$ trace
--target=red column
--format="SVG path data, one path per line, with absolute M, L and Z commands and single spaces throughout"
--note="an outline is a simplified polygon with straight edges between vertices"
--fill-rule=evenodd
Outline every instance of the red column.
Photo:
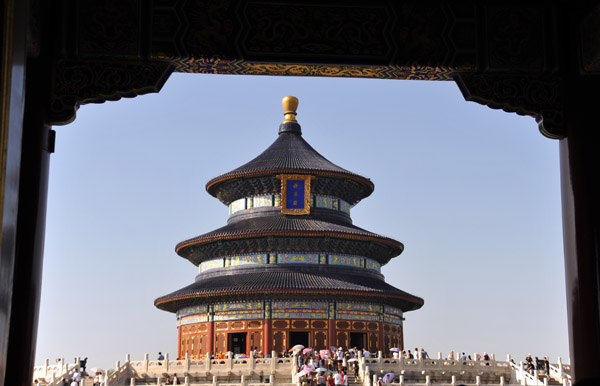
M 326 348 L 328 348 L 332 346 L 336 346 L 337 348 L 336 330 L 335 321 L 335 303 L 331 302 L 328 305 L 328 344 Z
M 336 346 L 337 348 L 336 330 L 335 325 L 335 319 L 331 318 L 328 321 L 328 343 L 327 348 L 331 347 L 332 346 Z
M 270 355 L 273 349 L 272 325 L 272 321 L 270 318 L 266 318 L 264 319 L 263 330 L 263 341 L 262 350 L 264 355 Z
M 387 355 L 386 354 L 384 350 L 383 329 L 383 322 L 378 322 L 378 342 L 377 347 L 378 351 L 382 351 L 383 355 Z
M 263 310 L 264 314 L 263 325 L 263 353 L 265 356 L 271 354 L 273 350 L 273 343 L 271 311 L 272 311 L 271 306 L 271 301 L 265 301 Z
M 208 323 L 208 329 L 207 327 L 208 333 L 207 337 L 208 341 L 207 349 L 213 356 L 215 353 L 214 349 L 215 345 L 214 342 L 215 338 L 214 329 L 214 322 L 212 319 L 212 314 L 210 317 L 209 316 L 210 320 Z
M 179 359 L 177 360 L 182 359 L 182 354 L 181 356 L 182 350 L 182 342 L 181 338 L 182 334 L 182 327 L 180 326 L 178 326 L 178 336 L 177 351 L 176 358 Z

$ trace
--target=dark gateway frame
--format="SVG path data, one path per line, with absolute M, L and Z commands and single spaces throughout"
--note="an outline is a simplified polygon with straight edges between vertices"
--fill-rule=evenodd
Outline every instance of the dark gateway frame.
M 52 126 L 73 121 L 77 106 L 159 91 L 171 72 L 362 77 L 456 81 L 466 99 L 497 109 L 536 117 L 543 135 L 560 140 L 561 173 L 569 335 L 573 375 L 576 382 L 600 380 L 600 215 L 600 189 L 595 182 L 600 170 L 600 131 L 596 129 L 597 98 L 587 98 L 598 91 L 600 66 L 600 8 L 597 1 L 547 3 L 533 0 L 517 2 L 464 0 L 426 3 L 418 1 L 252 1 L 234 0 L 218 2 L 154 0 L 95 1 L 91 0 L 3 0 L 0 4 L 2 59 L 0 63 L 0 210 L 1 214 L 0 277 L 0 385 L 29 385 L 32 373 L 40 294 L 49 161 L 55 139 Z M 268 29 L 277 24 L 278 34 Z

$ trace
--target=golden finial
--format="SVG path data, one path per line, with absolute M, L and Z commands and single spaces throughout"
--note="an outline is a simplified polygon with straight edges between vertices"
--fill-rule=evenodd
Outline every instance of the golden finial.
M 297 114 L 296 111 L 299 101 L 297 97 L 291 96 L 287 96 L 282 99 L 282 104 L 284 111 L 284 118 L 283 123 L 297 123 L 296 118 L 295 120 Z

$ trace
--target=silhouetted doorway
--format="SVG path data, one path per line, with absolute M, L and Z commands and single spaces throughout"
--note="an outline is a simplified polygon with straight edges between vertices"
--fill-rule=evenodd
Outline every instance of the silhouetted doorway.
M 364 333 L 359 333 L 351 332 L 350 335 L 350 348 L 354 348 L 355 347 L 359 349 L 364 348 L 366 347 L 366 343 L 365 338 L 366 334 Z
M 246 353 L 246 339 L 247 333 L 229 333 L 228 336 L 228 350 L 235 354 Z
M 305 331 L 293 331 L 291 332 L 290 333 L 290 348 L 294 346 L 299 344 L 304 346 L 305 347 L 310 347 L 309 340 L 309 332 Z

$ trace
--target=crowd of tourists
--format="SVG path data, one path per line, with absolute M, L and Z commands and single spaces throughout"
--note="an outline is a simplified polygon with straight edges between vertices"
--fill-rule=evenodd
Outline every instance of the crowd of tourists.
M 543 371 L 543 375 L 549 378 L 550 370 L 550 364 L 548 358 L 545 356 L 542 360 L 535 356 L 535 362 L 530 353 L 525 359 L 525 363 L 524 364 L 525 370 L 531 374 L 534 374 L 534 370 Z
M 341 347 L 337 348 L 332 346 L 330 349 L 318 350 L 310 348 L 305 348 L 300 345 L 296 345 L 286 353 L 282 353 L 282 356 L 286 356 L 291 355 L 296 357 L 297 372 L 299 380 L 302 386 L 348 386 L 348 371 L 353 372 L 354 376 L 358 376 L 358 359 L 359 351 L 356 347 L 345 351 Z M 370 352 L 364 349 L 361 352 L 364 357 L 370 357 Z

